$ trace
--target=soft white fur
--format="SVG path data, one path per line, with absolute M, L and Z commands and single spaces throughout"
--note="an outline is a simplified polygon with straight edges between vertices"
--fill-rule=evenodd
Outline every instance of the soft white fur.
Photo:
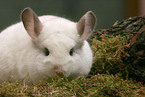
M 73 22 L 66 19 L 54 16 L 45 16 L 47 15 L 39 17 L 39 18 L 43 26 L 43 28 L 37 40 L 33 41 L 26 31 L 22 23 L 22 22 L 10 26 L 0 33 L 0 82 L 7 81 L 11 79 L 14 81 L 17 80 L 21 79 L 27 76 L 28 79 L 33 81 L 36 80 L 40 80 L 43 78 L 54 77 L 56 76 L 54 70 L 57 68 L 61 69 L 64 73 L 64 76 L 67 77 L 75 78 L 75 77 L 88 74 L 91 68 L 92 64 L 92 52 L 89 45 L 87 41 L 83 41 L 83 47 L 75 50 L 73 56 L 70 56 L 69 53 L 70 49 L 76 46 L 77 46 L 77 44 L 81 42 L 81 40 L 76 27 L 76 23 Z M 44 52 L 44 48 L 48 48 L 50 52 L 50 56 L 45 56 Z

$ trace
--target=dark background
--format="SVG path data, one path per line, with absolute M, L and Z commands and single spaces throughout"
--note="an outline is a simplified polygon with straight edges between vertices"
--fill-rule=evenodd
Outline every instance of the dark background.
M 20 14 L 22 10 L 26 7 L 31 7 L 39 16 L 42 15 L 55 15 L 67 18 L 73 21 L 77 22 L 83 14 L 84 15 L 87 11 L 91 10 L 96 14 L 97 20 L 97 29 L 107 28 L 114 24 L 114 22 L 118 20 L 125 19 L 130 16 L 129 15 L 130 14 L 125 14 L 129 12 L 127 12 L 126 7 L 127 9 L 131 8 L 129 6 L 130 2 L 129 4 L 128 2 L 132 0 L 0 0 L 0 31 L 1 31 L 8 26 L 17 22 L 20 21 Z M 137 6 L 136 2 L 132 3 L 132 1 L 131 4 L 135 4 L 134 5 L 130 5 L 131 6 L 135 9 L 136 4 Z M 136 14 L 131 15 L 131 16 L 136 15 L 137 15 L 135 12 L 137 11 L 132 12 Z M 139 0 L 135 0 L 137 1 Z M 129 9 L 128 11 L 130 11 Z

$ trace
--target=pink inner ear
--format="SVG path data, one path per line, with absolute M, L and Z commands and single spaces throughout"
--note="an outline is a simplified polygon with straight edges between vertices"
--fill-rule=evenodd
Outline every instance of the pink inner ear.
M 38 16 L 33 12 L 33 14 L 34 18 L 33 16 L 34 22 L 34 32 L 36 35 L 36 37 L 38 37 L 42 29 L 42 25 L 39 19 L 38 20 Z
M 39 35 L 41 30 L 42 30 L 42 25 L 39 19 L 38 18 L 38 17 L 34 11 L 30 8 L 27 8 L 23 10 L 21 16 L 22 21 L 27 32 L 32 39 L 36 39 Z
M 77 27 L 79 35 L 82 36 L 83 33 L 85 28 L 85 20 L 84 15 L 79 21 L 77 24 Z
M 77 25 L 78 32 L 82 40 L 86 40 L 90 37 L 92 33 L 95 28 L 96 24 L 96 17 L 92 11 L 88 11 L 79 21 Z

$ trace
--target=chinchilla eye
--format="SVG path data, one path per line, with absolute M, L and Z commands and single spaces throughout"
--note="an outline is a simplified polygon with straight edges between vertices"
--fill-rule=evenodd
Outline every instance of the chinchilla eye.
M 48 56 L 50 52 L 49 51 L 46 47 L 45 49 L 45 56 Z
M 73 56 L 73 52 L 74 52 L 73 48 L 72 48 L 69 53 L 70 56 Z

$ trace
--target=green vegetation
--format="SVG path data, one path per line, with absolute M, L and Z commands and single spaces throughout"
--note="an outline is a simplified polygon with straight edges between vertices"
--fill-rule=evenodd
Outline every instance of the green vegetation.
M 86 96 L 90 97 L 103 96 L 109 96 L 114 97 L 112 96 L 119 97 L 124 97 L 128 96 L 132 97 L 141 96 L 145 95 L 145 89 L 141 84 L 133 82 L 132 80 L 124 80 L 119 77 L 117 76 L 119 75 L 112 76 L 114 75 L 102 75 L 99 74 L 95 75 L 90 78 L 88 78 L 80 77 L 74 80 L 70 81 L 69 81 L 65 78 L 59 78 L 53 79 L 53 81 L 52 82 L 42 81 L 34 83 L 28 86 L 29 85 L 21 85 L 21 83 L 19 82 L 12 83 L 6 82 L 0 84 L 0 96 L 14 97 L 19 96 L 28 96 L 32 97 L 39 96 L 37 97 L 52 96 L 57 96 L 72 97 L 70 96 L 79 97 L 77 96 L 82 97 Z
M 91 74 L 95 73 L 94 74 L 98 73 L 103 74 L 114 74 L 119 73 L 123 75 L 124 76 L 128 76 L 128 72 L 126 67 L 122 60 L 122 56 L 127 56 L 129 55 L 125 52 L 124 48 L 125 49 L 129 47 L 129 44 L 125 43 L 128 41 L 126 41 L 126 37 L 116 36 L 114 36 L 102 34 L 100 37 L 101 37 L 101 40 L 97 40 L 96 38 L 93 38 L 92 43 L 92 48 L 94 55 L 94 62 L 93 67 L 91 73 Z

